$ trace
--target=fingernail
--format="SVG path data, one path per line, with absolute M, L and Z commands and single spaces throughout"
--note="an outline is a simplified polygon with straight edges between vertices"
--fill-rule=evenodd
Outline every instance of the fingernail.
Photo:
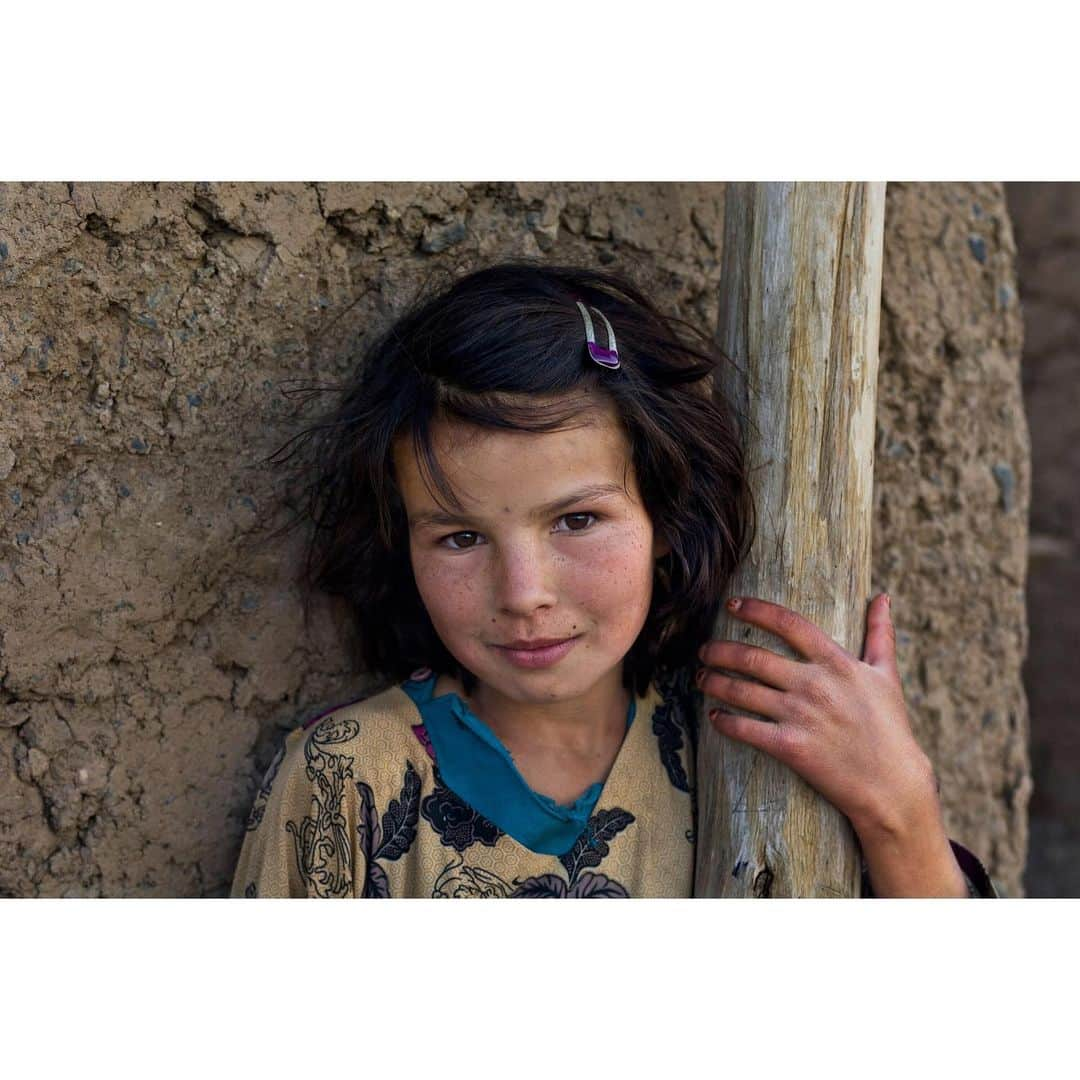
M 727 600 L 727 606 L 730 610 L 734 611 L 739 609 L 742 602 L 740 598 L 734 597 Z
M 885 605 L 891 608 L 891 599 L 890 595 L 886 591 L 885 596 Z
M 710 721 L 715 722 L 719 719 L 720 713 L 718 709 L 711 709 L 708 714 Z
M 705 670 L 701 669 L 696 673 L 695 680 L 698 686 L 701 686 L 707 674 Z

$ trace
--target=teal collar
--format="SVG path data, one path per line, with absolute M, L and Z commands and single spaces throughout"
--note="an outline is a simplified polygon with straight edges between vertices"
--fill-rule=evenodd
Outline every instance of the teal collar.
M 432 745 L 441 777 L 446 786 L 491 822 L 533 852 L 558 855 L 566 854 L 583 832 L 601 794 L 603 783 L 594 783 L 568 808 L 533 790 L 516 767 L 511 754 L 491 728 L 475 714 L 455 692 L 433 697 L 437 674 L 430 675 L 426 680 L 407 679 L 401 686 L 417 706 Z M 632 696 L 627 717 L 628 731 L 636 713 L 636 699 Z

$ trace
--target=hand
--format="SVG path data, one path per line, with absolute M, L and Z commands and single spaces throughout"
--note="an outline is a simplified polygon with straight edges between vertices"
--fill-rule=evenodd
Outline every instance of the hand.
M 728 606 L 729 613 L 781 638 L 805 661 L 784 657 L 769 650 L 735 641 L 715 640 L 706 643 L 698 653 L 706 667 L 697 679 L 705 695 L 767 719 L 724 711 L 709 712 L 717 731 L 763 751 L 791 768 L 849 818 L 865 847 L 887 836 L 891 844 L 907 839 L 929 822 L 941 822 L 933 766 L 914 738 L 902 691 L 895 650 L 895 634 L 885 594 L 879 594 L 870 604 L 863 659 L 856 658 L 803 616 L 778 604 L 744 597 L 737 611 Z M 733 678 L 715 669 L 724 669 L 749 678 Z

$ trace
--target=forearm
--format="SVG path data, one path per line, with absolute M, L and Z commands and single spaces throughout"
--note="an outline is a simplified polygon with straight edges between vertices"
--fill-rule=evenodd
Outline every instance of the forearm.
M 873 894 L 877 897 L 967 898 L 969 894 L 967 880 L 954 854 L 945 829 L 936 787 L 931 775 L 932 787 L 919 799 L 912 811 L 886 822 L 879 816 L 869 821 L 854 823 Z
M 968 898 L 969 892 L 966 879 L 955 857 L 945 832 L 941 830 L 920 838 L 905 839 L 884 837 L 871 841 L 860 839 L 871 888 L 875 897 L 942 898 Z

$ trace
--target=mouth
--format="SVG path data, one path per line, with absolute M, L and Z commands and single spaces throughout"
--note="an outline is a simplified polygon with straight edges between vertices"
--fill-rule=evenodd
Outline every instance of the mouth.
M 516 666 L 524 668 L 541 668 L 551 666 L 563 658 L 575 645 L 580 635 L 565 639 L 546 639 L 546 643 L 542 644 L 535 642 L 529 648 L 499 645 L 494 646 L 498 652 Z
M 560 639 L 550 639 L 518 640 L 512 642 L 500 644 L 497 647 L 522 651 L 551 647 L 572 639 L 568 637 Z

